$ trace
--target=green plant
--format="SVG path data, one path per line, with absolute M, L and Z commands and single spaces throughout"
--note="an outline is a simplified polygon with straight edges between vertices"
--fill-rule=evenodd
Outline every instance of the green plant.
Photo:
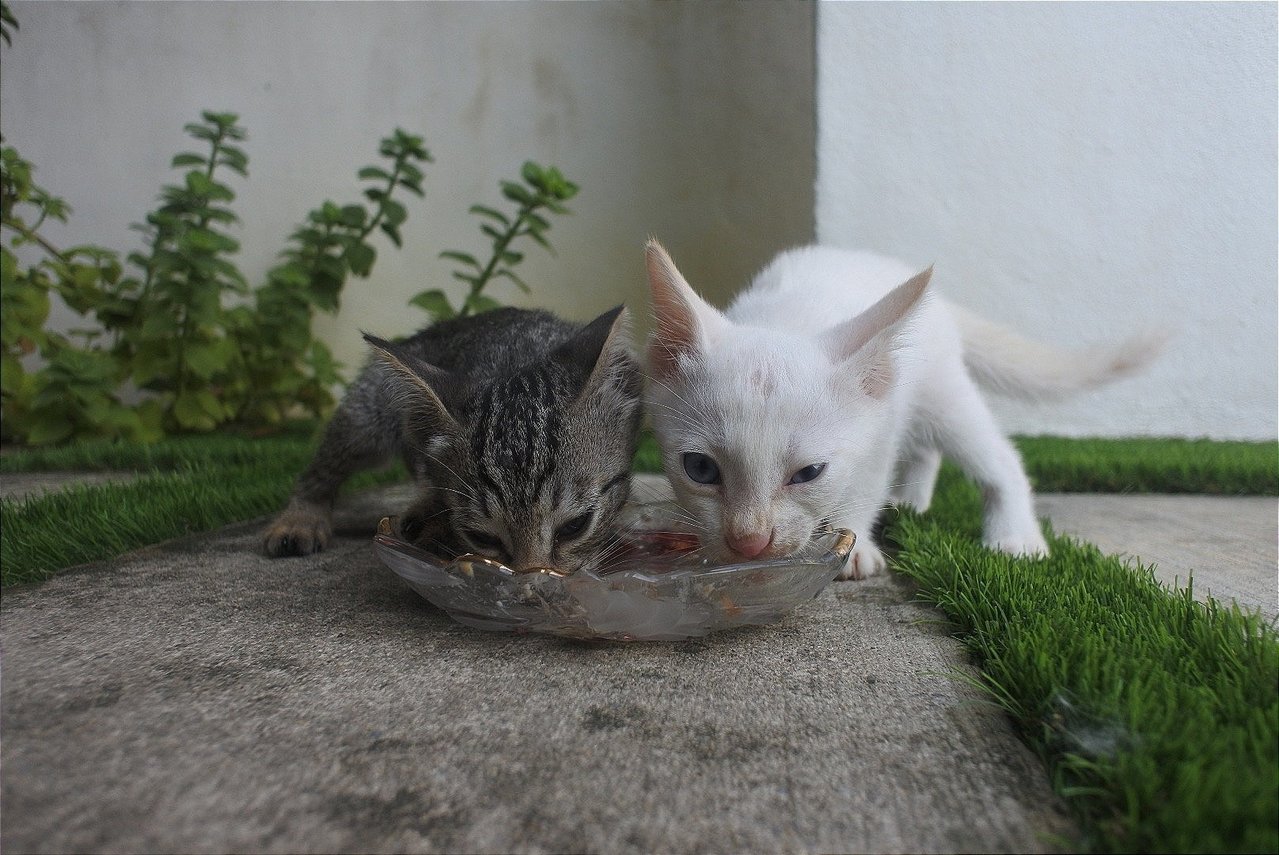
M 118 334 L 117 353 L 123 357 L 137 386 L 154 393 L 150 400 L 159 408 L 165 430 L 208 430 L 234 416 L 234 409 L 225 398 L 237 387 L 235 342 L 227 333 L 225 297 L 246 295 L 248 283 L 230 259 L 240 245 L 225 229 L 239 220 L 229 206 L 236 194 L 221 178 L 220 170 L 247 176 L 247 155 L 234 143 L 246 137 L 234 114 L 205 112 L 202 123 L 187 124 L 186 133 L 210 146 L 207 155 L 187 152 L 174 156 L 172 166 L 187 169 L 182 184 L 164 186 L 161 206 L 147 216 L 145 225 L 135 227 L 147 235 L 148 251 L 131 253 L 127 259 L 141 271 L 141 278 L 121 280 L 110 295 L 132 306 L 101 319 L 108 330 Z
M 491 251 L 486 263 L 479 262 L 473 255 L 457 250 L 443 251 L 440 256 L 457 262 L 460 267 L 451 274 L 468 285 L 468 292 L 456 309 L 442 289 L 427 289 L 410 299 L 410 304 L 421 308 L 438 320 L 465 316 L 498 307 L 500 303 L 482 292 L 496 278 L 508 279 L 527 294 L 530 288 L 512 269 L 523 260 L 523 254 L 511 248 L 518 238 L 528 237 L 549 251 L 553 251 L 546 237 L 551 224 L 539 211 L 565 215 L 571 211 L 561 203 L 576 195 L 579 186 L 567 180 L 556 167 L 543 167 L 529 160 L 522 166 L 521 175 L 524 183 L 503 180 L 500 184 L 503 196 L 518 206 L 512 217 L 486 205 L 472 205 L 470 212 L 484 218 L 480 230 L 491 239 Z
M 0 38 L 8 45 L 12 45 L 11 34 L 11 30 L 18 30 L 18 24 L 11 11 L 6 3 L 0 3 Z
M 99 436 L 151 441 L 167 433 L 211 430 L 221 425 L 275 426 L 300 410 L 322 417 L 332 406 L 341 374 L 329 348 L 311 336 L 315 311 L 336 312 L 347 276 L 368 277 L 376 260 L 375 231 L 399 247 L 408 209 L 395 197 L 401 190 L 423 196 L 421 164 L 432 160 L 422 138 L 397 129 L 378 148 L 384 162 L 359 169 L 367 204 L 321 203 L 291 235 L 278 263 L 254 290 L 232 260 L 240 245 L 228 230 L 237 223 L 230 173 L 247 179 L 249 156 L 239 144 L 247 137 L 235 114 L 207 111 L 184 129 L 205 148 L 176 154 L 170 166 L 183 170 L 182 182 L 163 186 L 159 206 L 136 228 L 145 235 L 145 248 L 127 254 L 128 276 L 117 252 L 92 245 L 60 250 L 39 232 L 45 221 L 65 221 L 71 207 L 30 180 L 35 168 L 10 147 L 3 148 L 3 227 L 9 242 L 3 247 L 0 298 L 4 438 L 38 445 Z M 461 265 L 453 274 L 470 287 L 457 309 L 439 289 L 420 293 L 411 302 L 439 318 L 470 314 L 499 305 L 483 291 L 493 279 L 504 278 L 529 291 L 514 269 L 524 256 L 511 245 L 525 236 L 550 250 L 546 213 L 569 213 L 562 203 L 578 191 L 557 169 L 525 162 L 522 182 L 502 181 L 502 194 L 518 206 L 512 216 L 483 205 L 472 206 L 493 245 L 486 264 L 459 250 L 441 253 Z M 90 324 L 68 336 L 45 330 L 53 294 Z M 17 24 L 6 4 L 0 2 L 0 35 L 7 44 Z M 130 383 L 140 395 L 138 403 L 122 403 L 121 393 Z M 28 373 L 24 360 L 36 354 L 44 366 Z
M 33 181 L 34 167 L 8 145 L 0 149 L 0 227 L 8 241 L 0 247 L 0 408 L 4 437 L 40 444 L 54 443 L 76 436 L 116 436 L 142 440 L 154 438 L 157 429 L 136 409 L 123 405 L 116 393 L 127 372 L 109 352 L 94 345 L 98 330 L 75 331 L 85 342 L 79 347 L 66 336 L 45 330 L 52 293 L 61 297 L 68 306 L 82 314 L 102 305 L 105 292 L 120 281 L 121 266 L 114 253 L 96 246 L 76 246 L 61 251 L 39 232 L 47 220 L 66 222 L 71 207 Z M 36 353 L 46 361 L 45 369 L 29 374 L 24 368 L 23 358 Z M 34 253 L 38 259 L 26 264 L 20 256 Z
M 377 229 L 399 246 L 407 210 L 392 195 L 401 187 L 422 196 L 420 161 L 430 160 L 421 138 L 399 130 L 381 142 L 380 152 L 390 161 L 390 171 L 371 165 L 359 171 L 360 178 L 375 183 L 364 192 L 374 206 L 322 204 L 292 236 L 282 263 L 270 271 L 265 284 L 253 292 L 253 305 L 228 306 L 226 302 L 249 292 L 244 278 L 229 258 L 239 245 L 224 229 L 238 219 L 229 206 L 235 192 L 220 179 L 220 170 L 247 175 L 248 155 L 234 143 L 245 137 L 233 114 L 205 112 L 186 132 L 209 145 L 207 153 L 185 152 L 173 157 L 173 167 L 186 168 L 183 183 L 164 187 L 160 205 L 139 228 L 146 236 L 146 248 L 127 257 L 139 275 L 124 278 L 116 253 L 92 245 L 59 250 L 38 231 L 47 220 L 66 221 L 71 207 L 33 182 L 33 167 L 11 147 L 3 148 L 3 220 L 10 242 L 3 248 L 2 327 L 4 428 L 7 436 L 37 445 L 103 435 L 153 440 L 166 431 L 207 430 L 224 423 L 275 424 L 297 403 L 317 416 L 333 404 L 331 388 L 341 380 L 331 353 L 309 333 L 314 310 L 335 311 L 347 275 L 368 276 L 377 254 L 367 238 Z M 80 331 L 83 346 L 45 330 L 52 292 L 101 329 Z M 128 379 L 150 395 L 132 407 L 121 403 L 117 390 Z M 34 352 L 45 358 L 46 367 L 28 375 L 21 360 Z M 18 254 L 29 243 L 43 254 L 34 264 L 22 264 Z
M 230 318 L 244 366 L 246 388 L 237 403 L 236 421 L 253 424 L 277 424 L 287 417 L 293 405 L 301 405 L 313 416 L 322 416 L 334 403 L 331 389 L 341 380 L 328 346 L 309 336 L 314 311 L 335 312 L 339 305 L 339 294 L 348 275 L 368 277 L 376 259 L 376 249 L 367 238 L 379 230 L 397 247 L 402 246 L 401 226 L 408 216 L 405 207 L 393 196 L 399 188 L 423 196 L 421 163 L 432 161 L 422 137 L 398 130 L 380 142 L 379 153 L 389 161 L 387 168 L 371 165 L 358 170 L 358 178 L 371 183 L 364 192 L 373 210 L 362 204 L 338 205 L 328 200 L 308 214 L 306 221 L 290 237 L 290 246 L 282 252 L 283 261 L 268 272 L 265 284 L 255 291 L 253 305 L 233 308 Z
M 205 152 L 183 152 L 173 157 L 172 166 L 184 170 L 183 182 L 163 187 L 160 206 L 137 229 L 146 235 L 146 247 L 127 256 L 137 275 L 123 276 L 117 253 L 88 245 L 61 251 L 38 232 L 47 220 L 65 221 L 71 207 L 32 182 L 33 167 L 8 146 L 3 149 L 3 225 L 10 239 L 3 252 L 2 328 L 4 426 L 7 437 L 38 445 L 99 436 L 152 440 L 167 432 L 206 431 L 222 424 L 274 425 L 298 405 L 317 417 L 333 405 L 332 389 L 341 379 L 329 349 L 310 335 L 315 310 L 333 312 L 348 275 L 369 276 L 377 253 L 369 238 L 378 230 L 398 246 L 408 211 L 394 196 L 400 188 L 422 196 L 423 173 L 417 164 L 431 159 L 420 137 L 398 130 L 380 143 L 389 167 L 369 166 L 359 170 L 371 205 L 322 203 L 292 235 L 282 260 L 253 293 L 231 259 L 239 244 L 225 229 L 239 220 L 230 207 L 236 195 L 222 177 L 227 171 L 247 177 L 248 155 L 236 144 L 246 137 L 234 114 L 205 112 L 200 123 L 186 125 L 187 133 L 208 146 Z M 45 329 L 52 293 L 100 328 L 80 331 L 82 345 Z M 123 405 L 117 393 L 127 380 L 146 394 L 135 406 Z M 20 247 L 30 244 L 43 256 L 32 265 L 20 262 Z M 47 365 L 28 375 L 21 360 L 37 352 Z

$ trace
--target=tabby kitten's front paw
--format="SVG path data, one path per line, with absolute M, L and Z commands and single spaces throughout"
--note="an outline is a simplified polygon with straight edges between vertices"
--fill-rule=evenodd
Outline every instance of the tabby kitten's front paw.
M 841 580 L 862 580 L 883 571 L 887 565 L 886 558 L 878 547 L 868 538 L 859 538 L 847 562 L 837 578 Z
M 329 512 L 315 506 L 288 507 L 277 517 L 267 529 L 263 537 L 263 549 L 269 557 L 304 556 L 323 550 L 331 538 L 332 531 Z

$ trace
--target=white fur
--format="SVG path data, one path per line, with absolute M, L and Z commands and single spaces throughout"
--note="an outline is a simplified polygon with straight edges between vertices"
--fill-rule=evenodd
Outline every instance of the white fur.
M 857 532 L 858 543 L 843 577 L 862 578 L 882 570 L 886 561 L 869 533 L 876 517 L 889 500 L 927 509 L 943 453 L 980 485 L 985 501 L 984 543 L 1011 554 L 1044 555 L 1048 549 L 1033 511 L 1031 488 L 1016 451 L 997 426 L 965 365 L 965 353 L 979 354 L 984 378 L 995 374 L 1001 389 L 1037 395 L 1092 385 L 1132 369 L 1153 353 L 1154 339 L 1142 339 L 1099 358 L 1082 359 L 1027 343 L 967 315 L 963 329 L 992 337 L 989 347 L 965 340 L 952 308 L 926 290 L 929 272 L 919 274 L 898 261 L 873 254 L 820 247 L 796 249 L 779 255 L 722 314 L 694 294 L 660 246 L 650 241 L 648 261 L 657 325 L 649 351 L 650 409 L 667 473 L 681 503 L 704 527 L 703 541 L 723 558 L 733 555 L 727 542 L 770 543 L 763 555 L 786 555 L 804 545 L 822 519 Z M 687 452 L 707 454 L 720 465 L 722 484 L 696 484 L 684 471 L 682 457 Z M 793 473 L 815 462 L 827 464 L 824 473 L 808 483 L 788 484 Z M 1018 365 L 1022 352 L 1035 357 Z

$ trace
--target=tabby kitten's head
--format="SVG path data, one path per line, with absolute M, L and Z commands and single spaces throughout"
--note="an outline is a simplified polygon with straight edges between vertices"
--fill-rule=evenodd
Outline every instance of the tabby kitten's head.
M 398 377 L 405 395 L 406 439 L 423 456 L 424 494 L 407 517 L 414 523 L 413 540 L 426 547 L 453 553 L 471 552 L 494 558 L 518 571 L 544 566 L 570 572 L 594 563 L 614 541 L 616 519 L 629 494 L 631 469 L 641 413 L 642 377 L 630 346 L 627 314 L 620 306 L 600 316 L 546 354 L 512 373 L 470 382 L 425 363 L 385 342 L 369 339 Z

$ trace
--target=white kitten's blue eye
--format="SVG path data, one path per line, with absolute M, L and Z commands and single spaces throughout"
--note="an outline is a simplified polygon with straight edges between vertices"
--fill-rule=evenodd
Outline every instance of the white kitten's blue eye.
M 825 463 L 809 465 L 799 470 L 792 475 L 788 483 L 792 485 L 806 483 L 814 480 L 821 475 L 826 467 Z
M 689 478 L 697 483 L 706 484 L 717 484 L 721 482 L 721 476 L 719 468 L 714 459 L 707 455 L 699 453 L 685 453 L 682 458 L 682 463 L 685 471 Z

